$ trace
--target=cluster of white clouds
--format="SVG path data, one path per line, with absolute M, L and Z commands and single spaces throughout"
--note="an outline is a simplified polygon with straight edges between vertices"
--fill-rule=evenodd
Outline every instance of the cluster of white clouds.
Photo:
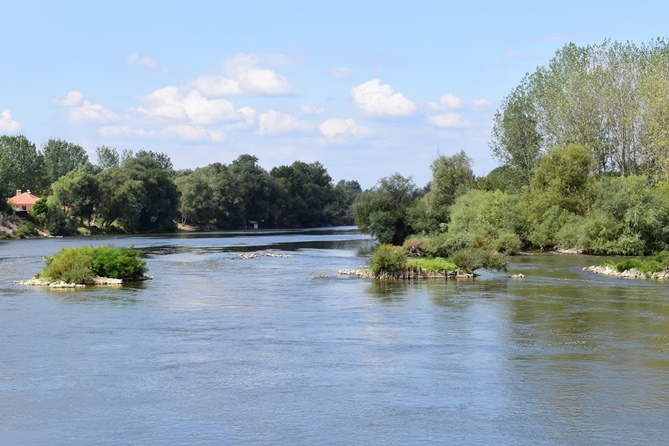
M 361 124 L 352 117 L 326 117 L 326 107 L 302 104 L 297 111 L 270 108 L 260 111 L 248 105 L 236 106 L 233 100 L 242 102 L 263 97 L 299 97 L 302 93 L 289 79 L 268 66 L 286 64 L 288 59 L 279 55 L 240 54 L 222 63 L 216 72 L 200 76 L 181 85 L 171 85 L 158 89 L 139 98 L 139 103 L 121 112 L 115 112 L 89 100 L 79 91 L 70 91 L 64 98 L 54 99 L 53 104 L 67 108 L 69 121 L 75 124 L 90 123 L 99 125 L 98 132 L 104 136 L 117 136 L 177 138 L 188 141 L 223 141 L 229 132 L 246 129 L 261 135 L 303 134 L 322 137 L 326 141 L 340 141 L 346 138 L 366 138 L 375 134 L 371 127 Z M 489 106 L 486 100 L 476 100 L 468 107 L 464 100 L 449 92 L 442 95 L 437 102 L 422 104 L 410 99 L 379 78 L 374 78 L 350 88 L 350 97 L 361 118 L 372 122 L 376 119 L 395 120 L 423 115 L 429 125 L 439 129 L 465 128 L 472 124 L 461 116 L 464 109 L 475 110 Z M 158 65 L 153 58 L 132 54 L 126 58 L 126 64 L 135 64 L 153 69 Z M 18 122 L 13 121 L 8 109 L 0 117 L 0 131 L 12 131 L 18 128 Z M 339 66 L 329 74 L 336 79 L 353 79 L 353 71 Z
M 0 114 L 0 132 L 7 133 L 14 133 L 19 130 L 20 126 L 19 122 L 13 119 L 11 111 L 8 109 L 4 109 Z

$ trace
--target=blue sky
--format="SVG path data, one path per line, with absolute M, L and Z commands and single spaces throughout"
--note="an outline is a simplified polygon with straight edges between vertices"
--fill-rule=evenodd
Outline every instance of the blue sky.
M 373 186 L 379 178 L 398 172 L 423 186 L 431 179 L 430 162 L 440 154 L 451 155 L 463 149 L 474 161 L 475 174 L 484 175 L 498 165 L 488 147 L 495 109 L 523 75 L 546 63 L 564 43 L 601 44 L 606 38 L 643 44 L 666 33 L 669 2 L 564 1 L 560 2 L 512 1 L 504 2 L 398 1 L 116 1 L 112 2 L 0 0 L 0 29 L 4 38 L 0 55 L 0 134 L 23 134 L 40 147 L 52 136 L 82 145 L 95 163 L 95 148 L 102 145 L 133 150 L 145 149 L 168 153 L 176 168 L 196 168 L 215 162 L 229 163 L 243 153 L 256 155 L 265 169 L 300 161 L 320 161 L 334 179 L 358 180 L 365 189 Z

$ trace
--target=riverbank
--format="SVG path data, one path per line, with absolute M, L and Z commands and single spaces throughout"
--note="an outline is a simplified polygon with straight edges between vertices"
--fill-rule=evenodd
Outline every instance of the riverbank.
M 603 275 L 614 277 L 630 279 L 644 279 L 665 280 L 669 280 L 669 271 L 663 271 L 646 274 L 634 268 L 633 268 L 620 272 L 612 266 L 598 266 L 595 265 L 583 267 L 583 270 L 593 273 Z

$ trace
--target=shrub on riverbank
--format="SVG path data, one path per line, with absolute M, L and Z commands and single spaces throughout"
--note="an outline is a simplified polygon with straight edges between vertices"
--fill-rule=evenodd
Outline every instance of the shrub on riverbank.
M 89 283 L 97 276 L 118 279 L 143 276 L 147 271 L 146 263 L 140 259 L 140 252 L 132 248 L 117 248 L 112 245 L 96 247 L 88 246 L 77 248 L 62 248 L 54 256 L 45 258 L 46 266 L 37 276 L 39 278 L 59 280 L 68 283 L 82 284 Z
M 669 251 L 663 251 L 652 256 L 629 259 L 618 263 L 612 261 L 604 262 L 603 267 L 611 267 L 620 273 L 631 270 L 635 270 L 649 277 L 653 274 L 665 271 L 669 271 Z

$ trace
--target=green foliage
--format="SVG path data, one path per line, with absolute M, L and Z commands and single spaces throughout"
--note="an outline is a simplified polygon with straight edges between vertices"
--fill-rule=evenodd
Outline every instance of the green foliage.
M 34 144 L 22 135 L 14 136 L 0 135 L 0 197 L 8 197 L 14 195 L 16 190 L 30 190 L 34 193 L 39 193 L 46 185 L 44 170 L 44 160 L 43 156 L 37 149 Z
M 378 275 L 384 272 L 393 272 L 405 269 L 407 265 L 406 253 L 402 247 L 394 246 L 387 244 L 380 244 L 375 250 L 368 260 L 368 264 L 373 274 Z
M 46 266 L 37 277 L 59 280 L 69 283 L 83 284 L 88 283 L 96 276 L 114 278 L 122 278 L 140 276 L 146 273 L 147 269 L 144 261 L 140 259 L 140 253 L 132 248 L 116 248 L 110 245 L 95 248 L 91 246 L 61 248 L 54 256 L 45 258 Z
M 38 277 L 64 281 L 65 282 L 79 284 L 89 283 L 94 276 L 91 266 L 94 250 L 92 246 L 77 248 L 61 248 L 54 256 L 45 258 L 46 266 L 38 275 Z
M 85 220 L 90 224 L 93 215 L 98 207 L 101 194 L 101 188 L 98 175 L 98 168 L 89 163 L 85 163 L 77 169 L 66 173 L 51 185 L 53 197 L 61 206 L 68 210 L 69 215 L 76 217 L 83 226 Z
M 559 49 L 547 65 L 524 77 L 516 88 L 505 98 L 496 114 L 493 130 L 492 152 L 504 163 L 518 167 L 531 174 L 531 168 L 538 152 L 557 145 L 564 146 L 574 143 L 588 148 L 593 160 L 593 170 L 599 174 L 614 174 L 625 176 L 646 173 L 656 181 L 669 179 L 669 128 L 667 97 L 669 90 L 667 75 L 669 68 L 669 44 L 664 40 L 658 39 L 643 45 L 605 41 L 599 45 L 578 46 L 571 43 Z M 573 212 L 578 212 L 566 206 L 561 206 Z
M 457 268 L 456 264 L 451 261 L 447 259 L 441 258 L 425 257 L 427 258 L 412 259 L 408 259 L 407 262 L 408 265 L 414 268 L 419 268 L 423 270 L 423 271 L 441 274 L 446 274 L 446 273 L 455 271 Z
M 502 102 L 500 110 L 496 111 L 492 135 L 493 139 L 490 145 L 494 156 L 517 172 L 523 184 L 530 184 L 542 150 L 542 139 L 538 130 L 539 116 L 536 100 L 533 96 L 535 92 L 531 77 L 526 75 L 521 82 Z
M 665 189 L 649 187 L 647 178 L 642 176 L 631 176 L 627 177 L 603 178 L 595 184 L 595 197 L 591 212 L 587 215 L 584 226 L 589 243 L 588 247 L 590 251 L 596 254 L 642 255 L 669 249 L 669 195 Z
M 328 217 L 328 220 L 334 225 L 355 225 L 355 219 L 350 208 L 362 191 L 360 184 L 356 181 L 340 180 L 334 187 L 334 200 L 326 206 L 324 211 Z
M 275 225 L 281 227 L 311 227 L 327 225 L 330 221 L 324 209 L 335 200 L 335 194 L 331 178 L 322 164 L 317 162 L 309 164 L 297 161 L 289 166 L 281 166 L 273 168 L 270 173 L 271 178 L 276 182 L 276 190 L 282 204 L 280 212 L 275 213 Z
M 48 232 L 53 236 L 59 236 L 68 235 L 73 232 L 72 225 L 59 204 L 52 200 L 47 200 L 46 208 L 46 212 L 44 215 L 44 224 Z
M 184 223 L 207 224 L 214 218 L 215 212 L 213 197 L 213 192 L 206 177 L 201 170 L 197 170 L 189 174 L 177 177 L 175 183 L 180 194 L 179 207 L 180 221 Z
M 518 225 L 517 216 L 515 211 L 516 205 L 514 197 L 498 190 L 492 191 L 470 190 L 456 200 L 451 209 L 451 221 L 448 226 L 448 231 L 456 245 L 450 249 L 456 251 L 458 243 L 461 247 L 475 243 L 498 252 L 516 253 L 521 249 L 521 241 L 515 231 Z M 462 244 L 464 236 L 469 242 Z
M 433 232 L 441 232 L 446 231 L 449 218 L 449 210 L 446 206 L 436 209 L 431 209 L 427 201 L 427 196 L 415 201 L 406 211 L 406 217 L 408 225 L 412 228 L 413 232 L 417 234 L 425 234 Z
M 145 262 L 140 259 L 140 252 L 132 248 L 116 248 L 112 245 L 108 245 L 95 248 L 91 262 L 91 269 L 97 276 L 112 278 L 121 278 L 143 276 L 147 270 Z
M 473 247 L 460 249 L 452 253 L 449 259 L 459 268 L 466 272 L 471 273 L 480 268 L 499 271 L 506 271 L 507 267 L 508 258 L 506 254 L 492 251 L 492 250 Z
M 376 187 L 359 195 L 353 205 L 352 210 L 356 223 L 361 230 L 378 238 L 381 243 L 391 243 L 399 246 L 414 230 L 410 225 L 408 217 L 408 211 L 418 198 L 419 192 L 412 180 L 397 173 L 389 177 L 381 178 Z
M 100 146 L 96 149 L 97 161 L 97 165 L 103 170 L 111 168 L 120 166 L 120 157 L 117 150 L 113 148 L 105 146 Z
M 489 191 L 499 190 L 510 193 L 516 193 L 520 191 L 523 185 L 527 180 L 524 178 L 523 171 L 517 167 L 506 164 L 493 169 L 487 176 L 483 177 L 477 178 L 475 182 L 475 187 L 480 190 Z M 532 175 L 534 169 L 532 167 Z
M 38 231 L 32 222 L 28 221 L 22 221 L 17 229 L 16 238 L 27 238 L 31 236 L 35 236 L 39 235 Z
M 432 175 L 432 181 L 430 185 L 430 190 L 426 197 L 429 209 L 434 212 L 446 208 L 452 204 L 458 196 L 463 194 L 473 186 L 474 175 L 472 169 L 472 161 L 463 150 L 450 157 L 441 155 L 433 161 L 431 165 Z
M 534 207 L 542 214 L 551 207 L 556 205 L 565 210 L 578 215 L 585 215 L 590 203 L 592 192 L 592 178 L 590 174 L 593 164 L 592 154 L 582 145 L 571 144 L 565 147 L 552 147 L 542 156 L 531 183 L 531 190 L 534 197 Z
M 88 156 L 83 147 L 68 142 L 61 139 L 57 139 L 51 138 L 43 147 L 43 152 L 45 172 L 45 179 L 48 184 L 54 183 L 65 174 L 76 170 L 88 162 Z
M 630 259 L 619 263 L 617 263 L 615 267 L 618 272 L 623 272 L 632 269 L 640 269 L 643 263 L 640 259 Z

